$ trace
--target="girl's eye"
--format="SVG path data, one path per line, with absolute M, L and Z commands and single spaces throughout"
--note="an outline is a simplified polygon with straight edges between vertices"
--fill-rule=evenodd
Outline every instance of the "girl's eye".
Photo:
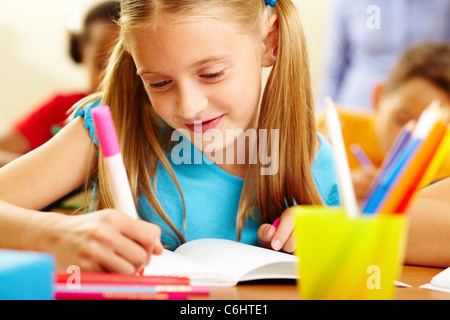
M 162 88 L 167 85 L 172 81 L 170 80 L 166 80 L 168 81 L 162 81 L 157 83 L 149 84 L 150 88 L 156 88 L 154 89 Z
M 203 78 L 208 81 L 212 82 L 219 81 L 223 78 L 225 74 L 225 70 L 223 70 L 219 72 L 202 74 L 201 73 L 200 77 Z M 162 91 L 167 89 L 172 82 L 172 80 L 166 80 L 164 81 L 157 82 L 155 83 L 151 83 L 147 82 L 147 85 L 150 89 Z
M 214 73 L 206 74 L 201 75 L 201 77 L 209 80 L 219 80 L 222 76 L 223 78 L 223 76 L 225 72 L 223 71 L 218 72 Z

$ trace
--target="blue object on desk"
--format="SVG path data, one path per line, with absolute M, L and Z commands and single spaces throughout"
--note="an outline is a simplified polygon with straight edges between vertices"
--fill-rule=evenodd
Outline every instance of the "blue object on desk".
M 52 289 L 54 281 L 53 277 L 54 267 L 54 260 L 53 256 L 49 254 L 25 251 L 7 250 L 0 250 L 0 300 L 48 300 L 53 299 L 53 291 Z

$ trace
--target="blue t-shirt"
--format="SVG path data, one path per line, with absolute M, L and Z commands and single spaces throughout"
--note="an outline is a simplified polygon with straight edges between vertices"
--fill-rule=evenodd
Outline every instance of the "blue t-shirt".
M 213 163 L 183 135 L 179 134 L 179 139 L 172 150 L 183 157 L 168 157 L 182 191 L 186 209 L 186 220 L 184 236 L 186 241 L 204 238 L 220 238 L 232 240 L 236 240 L 236 216 L 244 182 L 244 179 L 235 176 L 225 171 Z M 319 134 L 321 146 L 315 157 L 312 170 L 315 183 L 322 198 L 327 205 L 336 206 L 340 204 L 340 197 L 330 144 Z M 156 189 L 158 201 L 177 229 L 182 233 L 184 220 L 182 200 L 173 180 L 168 172 L 161 163 L 158 163 L 156 173 Z M 163 244 L 173 249 L 180 245 L 179 241 L 172 229 L 160 218 L 150 205 L 145 196 L 141 196 L 138 203 L 138 213 L 142 219 L 159 225 L 162 230 L 162 240 Z M 242 231 L 241 242 L 258 246 L 257 231 L 260 224 L 257 216 L 255 221 L 250 217 Z M 75 116 L 84 116 L 84 122 L 93 140 L 97 144 L 94 125 L 90 110 L 100 103 L 95 102 L 77 111 Z

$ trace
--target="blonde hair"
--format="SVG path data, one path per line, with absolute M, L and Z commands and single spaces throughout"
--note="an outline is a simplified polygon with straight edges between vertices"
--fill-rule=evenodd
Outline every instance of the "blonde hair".
M 323 204 L 314 182 L 311 169 L 315 153 L 317 140 L 313 100 L 306 43 L 297 9 L 290 0 L 278 0 L 274 9 L 267 6 L 263 0 L 212 0 L 208 1 L 188 0 L 122 0 L 120 24 L 121 30 L 121 38 L 111 57 L 104 81 L 101 97 L 103 103 L 110 106 L 118 135 L 133 194 L 136 200 L 143 194 L 157 213 L 173 230 L 182 244 L 185 225 L 182 231 L 177 230 L 159 203 L 156 196 L 156 166 L 159 161 L 168 170 L 176 184 L 182 200 L 186 219 L 186 214 L 182 191 L 166 156 L 165 151 L 170 142 L 167 138 L 171 134 L 162 135 L 164 125 L 153 109 L 136 69 L 133 59 L 127 49 L 127 40 L 136 29 L 153 27 L 148 23 L 156 20 L 164 14 L 164 18 L 194 19 L 200 17 L 213 17 L 225 22 L 235 23 L 243 33 L 248 33 L 256 37 L 263 35 L 264 28 L 271 14 L 276 13 L 278 20 L 278 37 L 277 58 L 268 79 L 261 101 L 258 120 L 258 128 L 279 130 L 279 172 L 273 175 L 260 175 L 262 163 L 250 165 L 247 172 L 237 215 L 237 238 L 240 239 L 241 232 L 249 216 L 253 216 L 257 208 L 262 223 L 272 223 L 286 208 L 296 204 Z M 112 207 L 113 203 L 101 157 L 99 157 L 98 171 L 99 187 L 98 208 Z M 269 137 L 268 151 L 272 150 Z M 99 99 L 98 95 L 87 100 Z

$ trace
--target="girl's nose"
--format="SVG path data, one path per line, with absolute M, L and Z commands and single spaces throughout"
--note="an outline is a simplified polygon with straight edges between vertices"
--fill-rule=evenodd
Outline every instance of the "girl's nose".
M 208 104 L 208 100 L 206 96 L 203 92 L 198 86 L 194 85 L 183 85 L 178 87 L 177 102 L 177 111 L 179 115 L 183 118 L 187 120 L 196 120 L 198 115 L 204 110 L 205 110 Z

